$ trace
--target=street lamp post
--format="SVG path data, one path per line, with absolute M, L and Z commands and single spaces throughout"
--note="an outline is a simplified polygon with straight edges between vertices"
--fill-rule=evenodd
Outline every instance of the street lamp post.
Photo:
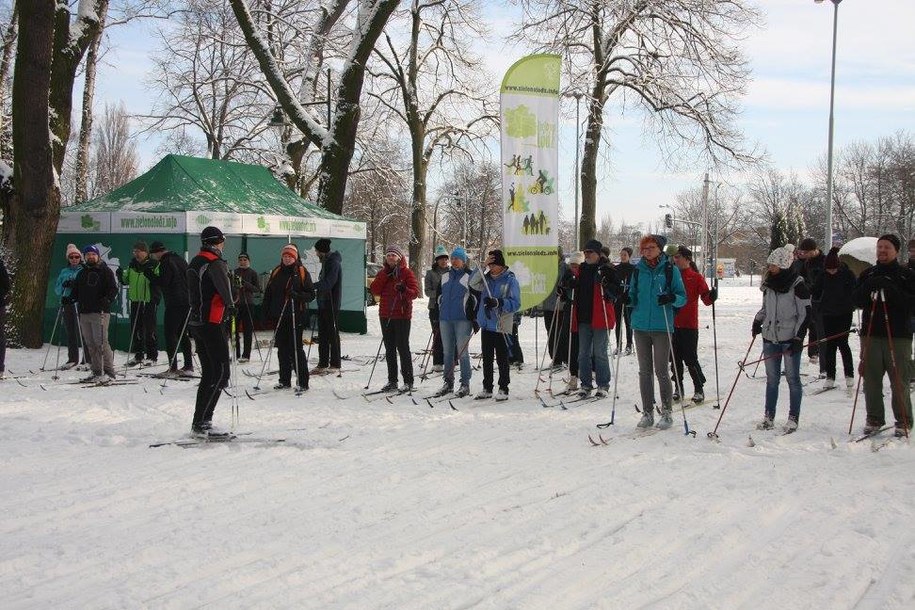
M 576 101 L 576 137 L 575 142 L 574 203 L 573 229 L 574 237 L 573 243 L 575 252 L 579 250 L 579 229 L 580 221 L 579 217 L 580 163 L 579 157 L 580 151 L 580 101 L 583 95 L 580 91 L 573 91 L 575 92 L 563 94 L 566 97 L 574 97 Z
M 832 247 L 833 239 L 832 214 L 833 180 L 833 148 L 834 114 L 835 73 L 837 38 L 837 28 L 838 8 L 841 0 L 830 0 L 834 6 L 831 69 L 830 100 L 828 135 L 827 168 L 827 184 L 826 229 L 825 243 L 827 252 Z M 823 3 L 825 0 L 813 0 L 818 4 Z

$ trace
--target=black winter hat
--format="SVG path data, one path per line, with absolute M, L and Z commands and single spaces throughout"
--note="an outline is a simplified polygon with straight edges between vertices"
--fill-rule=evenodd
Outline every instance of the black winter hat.
M 139 240 L 133 244 L 133 249 L 149 253 L 149 248 L 144 240 Z
M 597 239 L 592 239 L 587 241 L 581 251 L 592 251 L 600 254 L 602 250 L 603 246 Z
M 502 251 L 498 249 L 494 249 L 489 252 L 489 256 L 492 260 L 492 264 L 498 265 L 502 267 L 506 267 L 505 260 L 504 256 Z
M 331 240 L 326 238 L 321 238 L 315 242 L 314 249 L 318 252 L 325 253 L 330 252 Z
M 797 248 L 799 250 L 808 251 L 812 251 L 818 249 L 816 241 L 812 238 L 809 237 L 802 240 L 799 244 Z
M 218 228 L 214 226 L 207 226 L 201 233 L 201 240 L 203 244 L 218 244 L 225 241 L 225 237 L 222 231 Z
M 897 235 L 888 233 L 883 235 L 879 237 L 878 241 L 889 241 L 894 247 L 897 252 L 901 249 L 901 241 Z
M 153 241 L 150 246 L 149 253 L 155 253 L 163 252 L 167 249 L 161 241 Z

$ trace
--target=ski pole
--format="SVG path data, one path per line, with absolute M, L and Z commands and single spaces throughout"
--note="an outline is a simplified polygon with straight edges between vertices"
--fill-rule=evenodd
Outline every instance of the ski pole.
M 868 323 L 866 339 L 862 347 L 861 358 L 861 365 L 860 372 L 854 398 L 852 412 L 849 427 L 848 434 L 852 433 L 853 424 L 855 416 L 856 408 L 863 378 L 863 368 L 866 364 L 869 350 L 872 339 L 872 331 L 873 323 L 876 307 L 876 292 L 871 294 L 872 302 Z
M 267 365 L 270 359 L 275 343 L 277 333 L 279 329 L 279 321 L 278 321 L 269 345 L 267 358 L 264 361 L 261 372 L 258 376 L 254 389 L 260 389 L 260 382 L 266 370 Z M 281 310 L 278 320 L 281 320 L 289 303 L 289 299 L 286 299 Z
M 783 356 L 790 353 L 790 349 L 770 354 L 755 361 L 740 363 L 741 368 L 745 367 L 752 364 L 757 364 L 757 368 L 760 363 L 778 356 Z M 812 341 L 802 346 L 802 349 L 818 343 L 827 341 L 833 339 L 855 332 L 854 328 L 828 337 Z
M 370 376 L 364 389 L 368 389 L 376 367 L 380 354 L 381 348 L 384 343 L 384 335 L 390 324 L 390 318 L 388 318 L 386 324 L 384 318 L 382 318 L 382 335 L 370 373 Z M 400 294 L 399 291 L 397 296 L 394 300 L 390 311 L 392 314 L 398 299 L 399 299 Z
M 616 365 L 614 375 L 614 386 L 610 421 L 608 425 L 613 425 L 615 420 L 615 411 L 617 399 L 619 375 L 619 370 L 621 362 L 622 349 L 619 349 L 619 340 L 617 342 Z M 628 296 L 628 278 L 623 285 L 623 295 Z M 621 311 L 624 312 L 626 305 L 624 301 Z M 617 321 L 617 324 L 621 324 L 623 321 Z
M 720 399 L 719 372 L 717 348 L 716 314 L 715 301 L 713 301 L 711 307 L 712 307 L 713 349 L 714 354 L 715 370 L 716 400 L 715 409 L 720 409 Z M 718 280 L 716 277 L 714 284 L 717 298 Z
M 542 370 L 545 362 L 546 355 L 549 350 L 549 338 L 545 344 L 545 348 L 540 360 L 540 363 L 538 367 L 538 380 L 534 392 L 536 396 L 539 392 L 539 388 L 540 384 L 543 380 L 540 370 Z M 550 329 L 548 331 L 548 336 L 552 334 L 556 319 L 555 311 L 553 318 L 551 321 Z M 552 365 L 549 376 L 551 383 L 552 377 Z
M 293 360 L 295 368 L 297 384 L 298 388 L 302 388 L 299 356 L 299 352 L 301 348 L 301 341 L 298 340 L 296 329 L 296 305 L 294 302 L 291 308 L 291 345 L 293 349 Z
M 427 373 L 429 361 L 428 355 L 430 352 L 430 347 L 432 344 L 435 332 L 433 326 L 433 330 L 431 330 L 426 346 L 423 352 L 423 356 L 420 363 L 419 368 L 422 369 L 422 374 L 418 376 L 421 380 L 425 380 L 427 377 Z
M 231 332 L 228 341 L 230 349 L 230 358 L 232 358 L 232 369 L 233 385 L 231 429 L 234 432 L 238 423 L 240 422 L 240 418 L 238 394 L 238 378 L 237 371 L 238 357 L 231 348 L 236 329 L 236 316 L 232 315 L 230 319 Z
M 676 355 L 674 351 L 674 347 L 672 337 L 671 324 L 672 320 L 669 320 L 666 305 L 662 305 L 662 311 L 664 315 L 665 323 L 665 328 L 668 339 L 670 353 L 676 364 Z M 690 430 L 687 421 L 683 399 L 682 391 L 679 395 L 679 401 L 684 428 L 684 435 L 692 435 L 695 439 L 696 432 Z M 674 369 L 674 380 L 680 390 L 683 386 L 680 378 L 680 374 L 675 364 Z
M 708 438 L 713 439 L 718 439 L 717 430 L 721 422 L 729 404 L 731 398 L 738 382 L 743 371 L 743 365 L 740 361 L 738 364 L 738 371 L 726 400 L 713 431 L 707 433 Z M 754 334 L 751 342 L 744 357 L 744 361 L 748 357 L 756 338 Z
M 569 307 L 569 323 L 568 346 L 568 352 L 567 357 L 569 368 L 569 381 L 571 381 L 572 373 L 571 359 L 572 353 L 572 347 L 573 321 L 575 297 L 575 288 L 573 287 L 570 292 L 570 300 L 568 301 Z M 578 356 L 576 353 L 576 364 Z
M 136 311 L 131 324 L 131 331 L 127 353 L 127 359 L 124 364 L 124 371 L 123 376 L 126 377 L 127 370 L 131 355 L 136 331 L 137 324 L 142 314 L 142 302 L 137 304 Z M 132 306 L 129 313 L 134 314 L 134 310 Z
M 331 346 L 331 356 L 333 353 L 333 348 L 336 347 L 337 351 L 340 352 L 340 335 L 338 326 L 333 292 L 330 293 L 331 311 L 331 319 L 334 335 L 334 342 Z M 341 363 L 337 376 L 338 378 L 342 377 L 342 363 Z
M 44 361 L 40 370 L 44 371 L 46 368 L 47 360 L 49 356 L 50 350 L 54 340 L 58 326 L 62 313 L 62 305 L 59 305 L 56 315 L 54 325 L 52 329 L 52 334 L 50 338 Z
M 901 415 L 906 438 L 909 439 L 909 429 L 908 414 L 905 409 L 904 390 L 899 373 L 896 359 L 892 333 L 889 322 L 888 313 L 884 290 L 880 288 L 880 296 L 882 304 L 887 338 L 890 354 L 890 359 L 893 370 L 893 378 L 891 378 L 891 383 L 895 380 L 897 392 L 893 391 L 891 394 L 891 404 L 893 400 L 898 394 L 899 400 L 898 408 Z
M 263 360 L 263 355 L 258 341 L 255 332 L 254 333 L 255 326 L 253 322 L 253 316 L 251 312 L 250 304 L 247 304 L 245 308 L 247 312 L 248 316 L 248 322 L 250 323 L 250 327 L 252 335 L 252 339 L 257 350 L 259 355 L 260 359 Z

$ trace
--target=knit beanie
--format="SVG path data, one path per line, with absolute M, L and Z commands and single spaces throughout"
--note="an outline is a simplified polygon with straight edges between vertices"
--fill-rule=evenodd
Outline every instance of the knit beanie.
M 74 244 L 71 243 L 66 245 L 66 259 L 72 254 L 77 254 L 82 255 L 78 247 Z
M 396 254 L 400 259 L 405 259 L 404 254 L 402 250 L 397 246 L 393 245 L 390 245 L 385 248 L 385 255 L 392 253 Z
M 803 251 L 812 251 L 818 248 L 816 241 L 812 238 L 809 237 L 802 240 L 798 245 L 797 249 Z
M 150 247 L 149 253 L 158 253 L 166 251 L 166 247 L 164 246 L 163 242 L 159 241 L 153 241 Z
M 893 244 L 894 247 L 897 252 L 901 249 L 901 241 L 896 235 L 892 234 L 885 234 L 878 238 L 878 241 L 887 241 Z
M 503 252 L 499 249 L 494 249 L 489 252 L 489 255 L 492 259 L 492 263 L 502 267 L 506 267 L 505 260 Z
M 570 256 L 569 261 L 570 266 L 571 265 L 575 264 L 579 265 L 584 262 L 584 255 L 581 251 L 572 253 Z
M 788 269 L 792 264 L 795 256 L 793 255 L 795 248 L 792 244 L 786 244 L 786 245 L 776 249 L 771 252 L 766 261 L 768 265 L 775 265 L 782 269 Z
M 834 245 L 826 256 L 824 261 L 824 265 L 825 269 L 838 269 L 840 266 L 839 252 L 840 248 Z
M 294 244 L 290 243 L 283 246 L 281 252 L 281 256 L 287 254 L 291 254 L 295 259 L 299 258 L 299 253 L 297 248 Z
M 466 266 L 468 261 L 468 257 L 464 248 L 457 245 L 452 251 L 451 256 L 453 258 L 457 258 L 463 261 Z
M 601 242 L 595 239 L 590 239 L 592 240 L 587 241 L 582 249 L 584 251 L 592 251 L 600 254 L 603 246 L 602 246 Z
M 434 261 L 442 257 L 448 257 L 449 255 L 447 250 L 444 246 L 440 245 L 435 248 L 434 255 Z
M 330 252 L 331 240 L 326 238 L 320 238 L 315 242 L 314 249 L 318 252 L 325 253 Z
M 98 247 L 94 245 L 88 245 L 90 246 L 85 246 L 82 251 L 83 255 L 85 255 L 89 253 L 93 253 L 99 256 L 100 256 L 100 252 Z

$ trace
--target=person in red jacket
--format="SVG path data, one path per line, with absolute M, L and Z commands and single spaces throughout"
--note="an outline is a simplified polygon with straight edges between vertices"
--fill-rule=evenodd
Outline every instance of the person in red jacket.
M 675 383 L 679 386 L 674 388 L 673 400 L 677 402 L 684 393 L 684 363 L 694 385 L 693 403 L 699 404 L 704 401 L 704 384 L 706 380 L 698 360 L 697 350 L 698 344 L 698 302 L 700 298 L 706 306 L 710 306 L 717 298 L 717 288 L 711 290 L 693 261 L 693 253 L 685 246 L 680 246 L 672 259 L 680 271 L 686 293 L 686 303 L 676 314 L 674 320 L 673 346 L 671 357 Z
M 409 340 L 412 314 L 412 301 L 418 297 L 419 289 L 415 276 L 406 263 L 402 250 L 395 246 L 388 246 L 385 251 L 385 262 L 370 286 L 372 295 L 380 297 L 379 309 L 388 373 L 388 384 L 381 390 L 386 391 L 397 391 L 397 356 L 399 356 L 401 372 L 404 384 L 399 390 L 405 393 L 412 391 L 414 380 Z

